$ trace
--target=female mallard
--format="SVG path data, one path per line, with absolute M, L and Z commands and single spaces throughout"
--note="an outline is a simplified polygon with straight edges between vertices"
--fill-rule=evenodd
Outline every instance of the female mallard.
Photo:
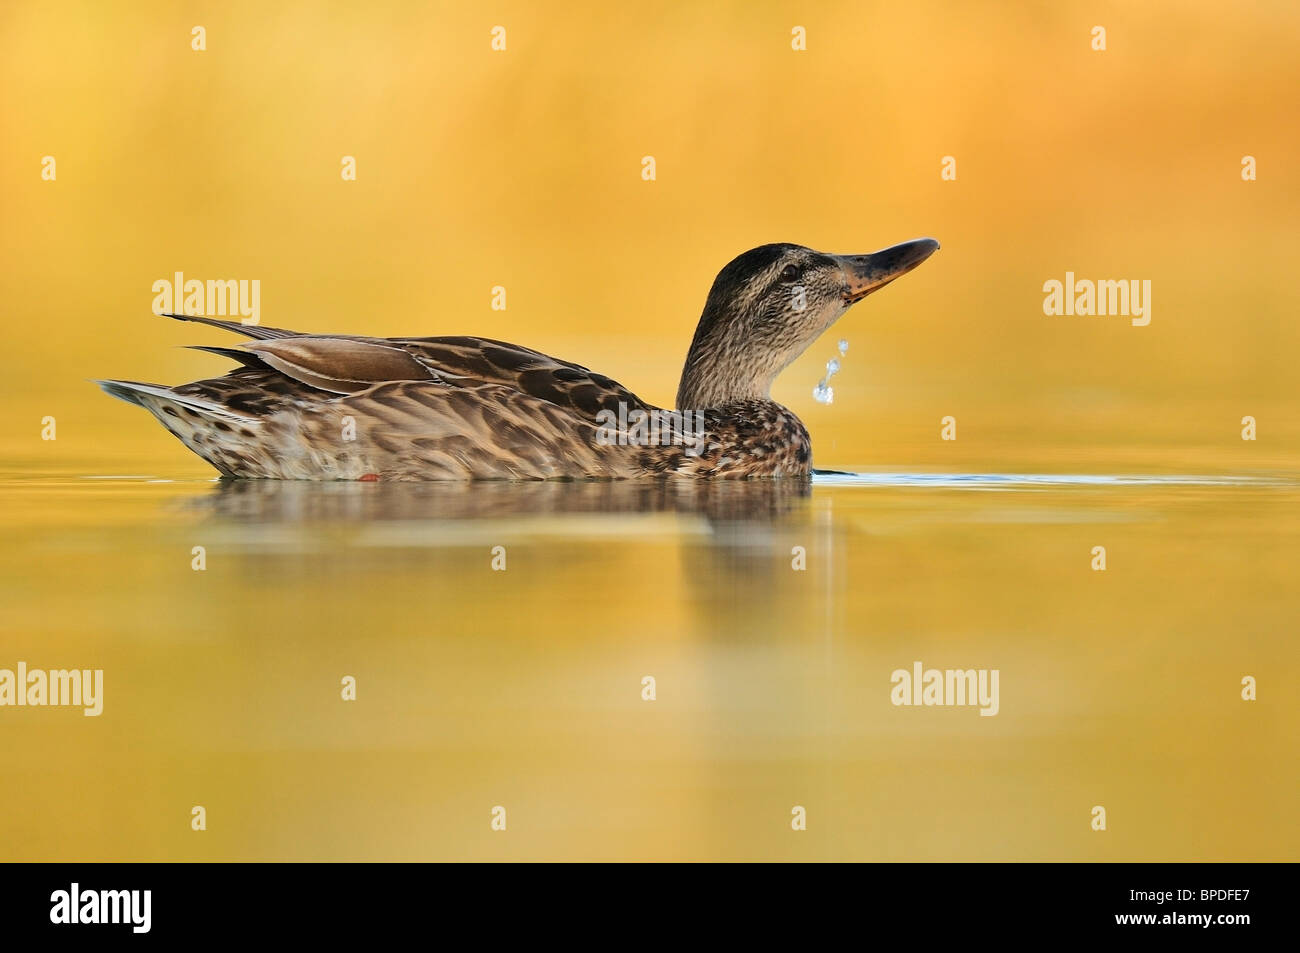
M 200 347 L 244 365 L 222 377 L 173 388 L 125 381 L 98 381 L 107 393 L 148 409 L 189 448 L 228 477 L 328 480 L 397 480 L 619 478 L 655 475 L 736 477 L 808 475 L 812 467 L 808 433 L 794 413 L 769 398 L 776 377 L 854 303 L 922 263 L 940 246 L 932 239 L 917 239 L 865 256 L 832 256 L 793 244 L 769 244 L 746 252 L 724 267 L 712 285 L 683 369 L 674 412 L 657 409 L 609 378 L 523 347 L 476 337 L 388 338 L 309 334 L 186 315 L 168 315 L 242 333 L 258 340 L 232 348 Z

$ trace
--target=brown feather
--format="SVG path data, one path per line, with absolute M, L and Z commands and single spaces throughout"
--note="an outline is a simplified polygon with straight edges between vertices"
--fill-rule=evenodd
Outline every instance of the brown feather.
M 252 324 L 246 324 L 240 321 L 232 321 L 193 315 L 173 313 L 164 313 L 163 316 L 183 321 L 203 324 L 258 339 L 277 339 L 297 336 L 300 332 Z
M 404 349 L 371 340 L 336 337 L 298 336 L 290 339 L 262 341 L 244 346 L 244 350 L 251 351 L 273 368 L 312 387 L 339 394 L 354 393 L 382 381 L 433 380 L 434 373 Z

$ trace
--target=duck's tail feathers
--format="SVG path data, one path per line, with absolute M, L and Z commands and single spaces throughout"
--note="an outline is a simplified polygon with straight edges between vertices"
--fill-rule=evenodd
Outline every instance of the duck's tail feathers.
M 288 338 L 300 336 L 300 332 L 290 330 L 267 327 L 254 324 L 246 324 L 240 321 L 224 320 L 194 315 L 171 313 L 161 313 L 162 316 L 182 321 L 193 322 L 211 326 L 261 340 Z
M 169 405 L 188 409 L 202 415 L 253 423 L 255 419 L 237 413 L 229 408 L 205 399 L 181 394 L 165 386 L 138 382 L 115 380 L 94 380 L 109 395 L 151 411 L 157 415 L 162 406 Z
M 217 355 L 233 360 L 247 367 L 262 369 L 270 367 L 264 360 L 254 353 L 236 348 L 229 348 L 213 346 L 188 345 L 187 348 Z

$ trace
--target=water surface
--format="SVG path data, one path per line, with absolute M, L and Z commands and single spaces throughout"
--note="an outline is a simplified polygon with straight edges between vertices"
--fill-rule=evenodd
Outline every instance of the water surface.
M 177 481 L 146 474 L 113 478 L 84 468 L 14 474 L 0 485 L 4 530 L 4 654 L 0 666 L 103 668 L 104 714 L 92 719 L 70 709 L 6 709 L 0 849 L 6 859 L 1120 859 L 1294 859 L 1295 667 L 1297 484 L 1284 477 L 829 473 L 807 483 L 584 483 L 416 485 Z M 890 673 L 917 660 L 927 667 L 1000 670 L 1000 711 L 892 706 Z M 1259 678 L 1259 701 L 1240 700 L 1244 675 Z M 1107 807 L 1108 831 L 1089 829 L 1093 805 Z M 192 806 L 207 808 L 208 830 L 190 830 Z M 341 678 L 356 678 L 357 701 L 340 700 Z M 506 807 L 507 831 L 490 830 L 491 809 Z M 793 806 L 807 809 L 807 831 L 790 830 Z M 1093 571 L 1093 546 L 1106 547 L 1107 570 Z M 656 700 L 642 700 L 644 676 L 655 677 Z M 194 570 L 194 547 L 203 547 L 207 568 Z

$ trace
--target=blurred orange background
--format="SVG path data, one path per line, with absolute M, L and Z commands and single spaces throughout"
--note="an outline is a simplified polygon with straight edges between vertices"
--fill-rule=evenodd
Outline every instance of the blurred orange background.
M 1292 468 L 1300 440 L 1293 366 L 1300 341 L 1293 263 L 1300 250 L 1296 115 L 1300 114 L 1300 6 L 1287 2 L 1251 4 L 1248 15 L 1211 3 L 921 3 L 547 5 L 503 3 L 479 12 L 460 4 L 5 3 L 0 37 L 0 76 L 6 93 L 0 137 L 0 290 L 9 308 L 3 446 L 52 459 L 90 447 L 114 461 L 172 446 L 163 430 L 85 383 L 106 376 L 174 383 L 225 372 L 224 362 L 170 345 L 214 342 L 221 334 L 151 318 L 152 282 L 173 276 L 261 280 L 262 323 L 323 332 L 484 335 L 522 343 L 601 370 L 654 401 L 670 404 L 686 348 L 712 277 L 734 254 L 767 241 L 794 241 L 832 252 L 864 252 L 919 235 L 939 237 L 944 249 L 920 270 L 854 310 L 780 379 L 773 395 L 806 418 L 820 465 L 1079 470 Z M 1123 318 L 1045 317 L 1042 284 L 1071 270 L 1081 277 L 1151 279 L 1153 323 L 1136 329 Z M 850 342 L 831 407 L 816 404 L 811 392 L 840 336 Z M 210 474 L 204 463 L 173 447 L 176 475 Z M 39 417 L 59 419 L 59 443 L 40 445 Z M 958 442 L 938 440 L 941 416 L 958 418 Z M 1243 415 L 1259 420 L 1256 443 L 1239 440 Z M 1241 180 L 1242 156 L 1257 157 L 1258 181 Z M 507 287 L 508 310 L 489 308 L 494 285 Z M 641 156 L 656 157 L 657 180 L 641 180 Z M 956 158 L 957 180 L 940 179 L 942 156 Z M 791 50 L 793 26 L 806 27 L 807 51 Z M 357 180 L 341 179 L 341 157 L 356 157 Z M 41 180 L 44 155 L 56 157 L 57 181 Z M 507 50 L 491 50 L 493 26 L 506 27 Z M 1106 27 L 1107 50 L 1092 50 L 1093 25 Z M 206 28 L 206 51 L 191 50 L 193 26 Z

